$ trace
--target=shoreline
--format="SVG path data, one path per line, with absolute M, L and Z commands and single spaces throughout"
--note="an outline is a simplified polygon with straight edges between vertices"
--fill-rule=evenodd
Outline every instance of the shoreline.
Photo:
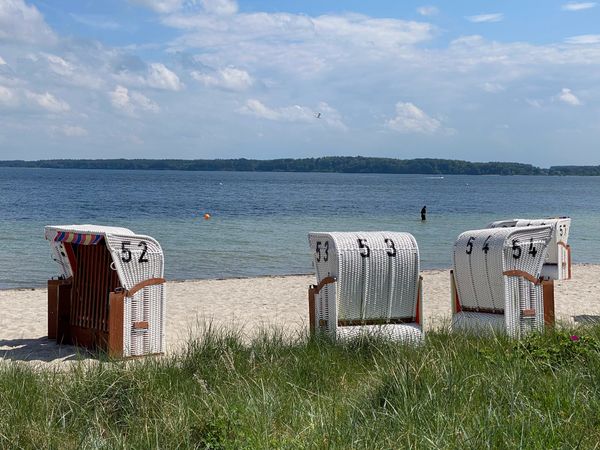
M 209 278 L 177 278 L 171 279 L 167 278 L 167 283 L 180 283 L 193 282 L 239 280 L 245 280 L 277 278 L 315 276 L 315 272 L 307 272 L 305 273 L 266 274 L 256 275 Z M 44 283 L 36 286 L 10 287 L 0 287 L 0 293 L 11 291 L 31 291 L 35 290 L 46 289 L 47 285 Z M 440 267 L 421 269 L 421 275 L 425 274 L 429 272 L 449 271 L 453 268 L 450 266 L 446 267 Z M 591 267 L 598 266 L 600 269 L 600 263 L 586 262 L 579 263 L 573 263 L 573 267 Z

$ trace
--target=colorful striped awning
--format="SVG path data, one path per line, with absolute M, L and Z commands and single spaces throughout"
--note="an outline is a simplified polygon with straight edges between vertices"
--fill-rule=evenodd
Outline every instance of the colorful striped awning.
M 76 244 L 87 245 L 95 245 L 102 239 L 103 235 L 99 234 L 86 234 L 70 232 L 57 232 L 54 241 Z

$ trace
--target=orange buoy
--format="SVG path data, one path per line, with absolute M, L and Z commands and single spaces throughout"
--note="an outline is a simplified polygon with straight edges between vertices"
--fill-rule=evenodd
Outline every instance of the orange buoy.
M 211 217 L 212 216 L 208 213 L 205 213 L 203 217 L 204 217 L 205 220 L 209 220 Z

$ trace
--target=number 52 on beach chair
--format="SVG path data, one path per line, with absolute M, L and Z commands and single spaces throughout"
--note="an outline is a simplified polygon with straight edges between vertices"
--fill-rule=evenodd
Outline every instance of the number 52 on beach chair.
M 336 338 L 343 338 L 361 334 L 381 334 L 395 339 L 419 342 L 423 339 L 422 322 L 422 287 L 418 246 L 413 236 L 407 233 L 389 232 L 338 232 L 324 233 L 310 232 L 309 243 L 313 254 L 317 283 L 309 288 L 309 320 L 311 330 L 325 332 Z
M 164 260 L 162 250 L 158 242 L 149 236 L 137 235 L 128 229 L 93 225 L 68 225 L 64 226 L 46 226 L 45 237 L 50 241 L 53 258 L 61 268 L 59 278 L 48 281 L 48 337 L 60 343 L 81 345 L 88 348 L 101 350 L 114 357 L 127 357 L 163 353 L 165 345 L 165 315 Z

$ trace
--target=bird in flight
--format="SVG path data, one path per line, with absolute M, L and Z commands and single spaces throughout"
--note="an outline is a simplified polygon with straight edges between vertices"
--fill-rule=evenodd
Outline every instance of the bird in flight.
M 321 114 L 322 113 L 318 112 L 314 114 L 317 119 L 320 119 L 321 118 Z

